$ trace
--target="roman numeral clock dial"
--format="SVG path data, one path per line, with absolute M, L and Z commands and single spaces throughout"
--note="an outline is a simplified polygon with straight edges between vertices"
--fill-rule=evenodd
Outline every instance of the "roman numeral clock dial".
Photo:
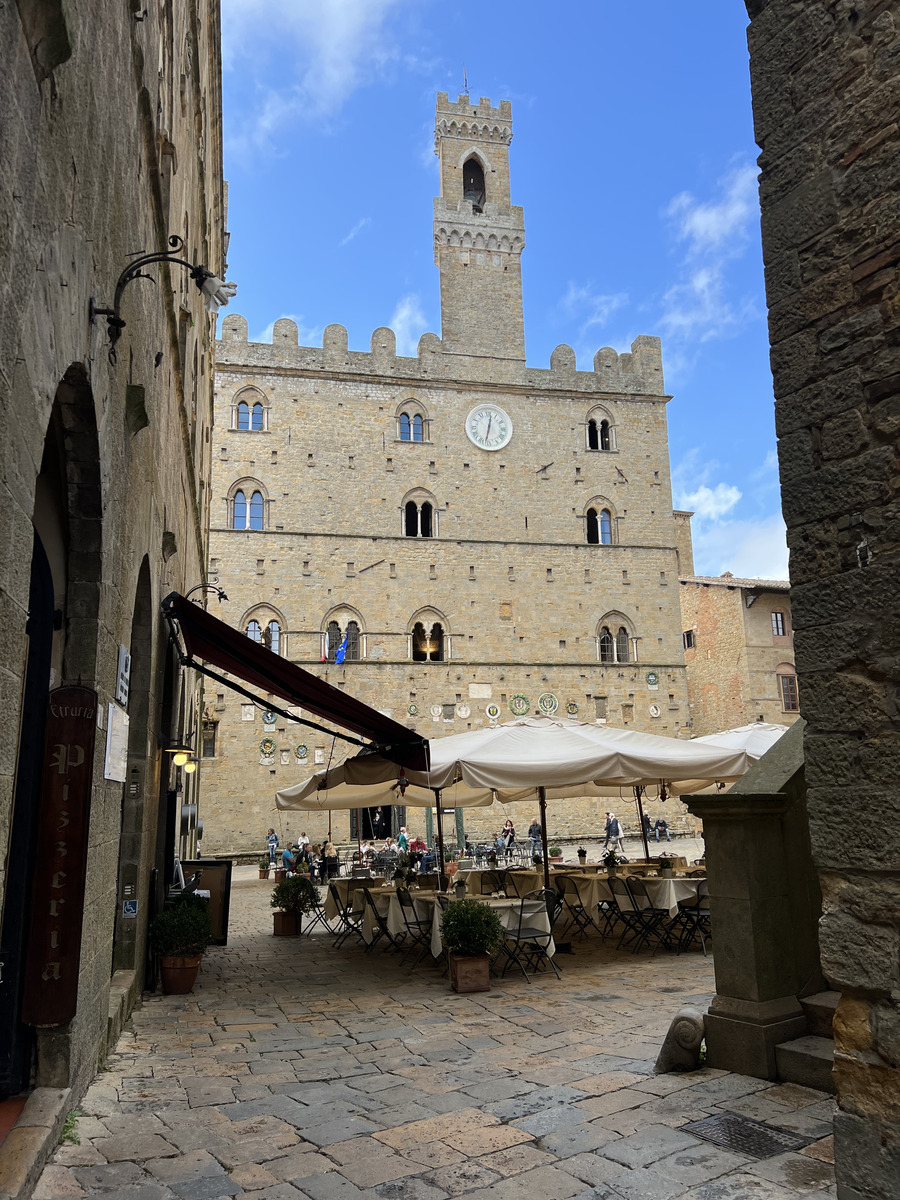
M 502 408 L 489 402 L 478 406 L 470 411 L 465 421 L 465 431 L 470 440 L 475 446 L 488 451 L 495 451 L 504 448 L 511 440 L 513 429 L 511 418 Z

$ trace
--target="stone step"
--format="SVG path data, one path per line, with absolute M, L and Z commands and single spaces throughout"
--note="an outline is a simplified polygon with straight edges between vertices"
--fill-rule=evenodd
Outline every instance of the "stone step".
M 807 1018 L 809 1035 L 831 1038 L 833 1016 L 840 998 L 840 993 L 836 991 L 825 991 L 801 998 L 800 1002 Z
M 836 1091 L 832 1076 L 834 1053 L 834 1042 L 829 1038 L 809 1035 L 776 1045 L 775 1049 L 777 1072 L 779 1080 L 831 1093 Z

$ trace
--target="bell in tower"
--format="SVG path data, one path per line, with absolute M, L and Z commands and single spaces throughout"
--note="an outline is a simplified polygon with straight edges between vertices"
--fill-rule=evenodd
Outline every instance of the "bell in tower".
M 472 202 L 474 212 L 479 213 L 483 212 L 485 197 L 485 181 L 483 168 L 477 158 L 472 157 L 466 161 L 463 170 L 463 196 L 465 200 Z

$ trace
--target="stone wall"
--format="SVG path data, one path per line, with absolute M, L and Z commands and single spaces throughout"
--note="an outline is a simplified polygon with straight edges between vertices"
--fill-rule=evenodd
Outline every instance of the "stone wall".
M 684 630 L 690 632 L 693 644 L 685 647 L 685 655 L 693 736 L 703 736 L 759 720 L 777 724 L 792 724 L 800 713 L 785 710 L 779 679 L 779 667 L 782 673 L 793 673 L 793 633 L 788 585 L 766 580 L 735 579 L 726 574 L 719 577 L 692 577 L 679 580 Z M 774 634 L 772 612 L 783 614 L 785 635 Z
M 823 968 L 843 997 L 835 1020 L 836 1078 L 840 1111 L 835 1124 L 838 1194 L 846 1199 L 897 1196 L 900 1135 L 900 791 L 897 767 L 900 737 L 895 691 L 900 643 L 897 620 L 898 500 L 897 443 L 900 421 L 898 265 L 900 214 L 897 65 L 900 48 L 900 6 L 890 0 L 822 0 L 816 3 L 751 0 L 749 37 L 756 137 L 760 146 L 762 226 L 784 515 L 788 526 L 796 657 L 805 735 L 806 774 L 813 853 L 820 872 L 825 911 L 820 930 Z
M 111 306 L 119 274 L 136 251 L 165 250 L 171 232 L 184 237 L 184 256 L 223 272 L 223 203 L 218 3 L 152 5 L 141 19 L 134 5 L 87 0 L 65 5 L 20 2 L 0 6 L 0 148 L 5 180 L 0 206 L 5 272 L 0 290 L 0 395 L 4 432 L 0 478 L 4 518 L 0 574 L 0 605 L 4 634 L 0 662 L 4 715 L 0 768 L 0 858 L 9 872 L 2 877 L 4 986 L 22 966 L 8 950 L 26 928 L 33 856 L 51 851 L 34 845 L 28 807 L 40 805 L 22 765 L 40 750 L 46 698 L 26 717 L 20 709 L 29 633 L 29 582 L 35 526 L 50 556 L 56 607 L 49 686 L 79 683 L 98 692 L 102 718 L 97 734 L 76 1016 L 69 1024 L 37 1033 L 36 1083 L 79 1091 L 94 1073 L 106 1039 L 112 965 L 128 975 L 124 990 L 133 1001 L 143 979 L 151 868 L 172 860 L 176 837 L 171 826 L 157 853 L 157 803 L 175 781 L 158 746 L 173 733 L 160 725 L 161 712 L 179 708 L 177 669 L 163 695 L 167 652 L 158 603 L 170 589 L 190 587 L 205 576 L 214 321 L 204 312 L 197 288 L 182 268 L 151 267 L 156 283 L 134 282 L 123 293 L 123 333 L 112 359 L 105 318 L 89 319 L 89 303 Z M 119 645 L 133 651 L 128 758 L 129 787 L 105 778 L 106 713 L 115 704 Z M 18 1016 L 5 985 L 2 1014 L 4 1034 L 18 1028 Z M 137 917 L 121 920 L 124 898 L 137 900 Z M 182 702 L 187 723 L 194 700 L 187 680 Z

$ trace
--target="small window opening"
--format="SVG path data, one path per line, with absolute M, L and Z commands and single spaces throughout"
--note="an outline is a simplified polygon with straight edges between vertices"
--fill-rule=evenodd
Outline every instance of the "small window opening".
M 422 442 L 424 439 L 424 420 L 421 415 L 415 414 L 412 419 L 412 440 L 415 442 Z
M 401 413 L 399 418 L 400 434 L 400 440 L 404 441 L 408 441 L 412 440 L 411 435 L 411 424 L 409 415 L 406 413 Z
M 252 413 L 251 426 L 252 430 L 261 431 L 264 429 L 264 413 L 263 404 L 257 403 L 253 405 Z
M 604 419 L 600 422 L 599 435 L 599 439 L 600 449 L 606 451 L 611 450 L 611 443 L 610 426 L 609 421 Z
M 444 640 L 442 626 L 436 622 L 427 633 L 422 622 L 417 622 L 414 627 L 412 637 L 412 655 L 413 661 L 443 661 L 443 646 Z
M 589 508 L 586 517 L 586 536 L 588 544 L 599 544 L 600 540 L 599 523 L 597 510 L 593 508 Z
M 240 402 L 237 407 L 237 430 L 249 430 L 250 426 L 250 414 L 249 405 L 245 402 Z
M 599 436 L 597 423 L 594 419 L 590 419 L 588 423 L 588 448 L 591 450 L 600 450 Z

